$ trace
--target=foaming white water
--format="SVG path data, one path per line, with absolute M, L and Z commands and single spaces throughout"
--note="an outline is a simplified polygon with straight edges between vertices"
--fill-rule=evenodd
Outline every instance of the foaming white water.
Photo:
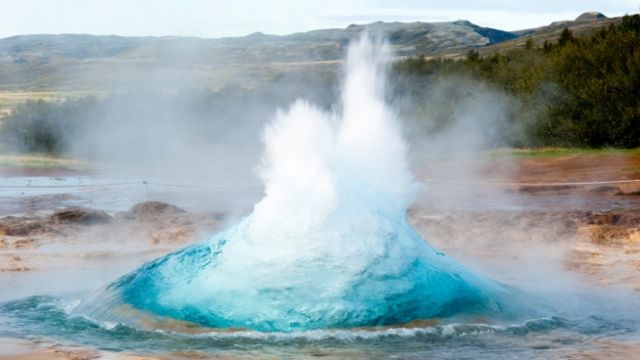
M 369 193 L 381 193 L 393 200 L 399 208 L 406 208 L 412 199 L 415 186 L 407 161 L 407 146 L 402 136 L 400 127 L 395 114 L 385 101 L 385 77 L 390 59 L 390 52 L 387 43 L 373 43 L 366 35 L 359 41 L 352 45 L 349 49 L 346 71 L 346 78 L 342 95 L 343 107 L 343 115 L 337 135 L 337 151 L 339 155 L 334 171 L 341 177 L 345 184 L 354 185 L 342 190 L 346 193 L 363 191 Z
M 287 270 L 307 268 L 300 276 L 310 276 L 309 268 L 319 264 L 318 276 L 314 281 L 326 280 L 328 288 L 340 293 L 352 284 L 350 278 L 356 273 L 362 271 L 376 258 L 386 251 L 385 240 L 373 235 L 377 232 L 389 233 L 388 221 L 381 221 L 379 211 L 402 214 L 410 201 L 414 185 L 406 159 L 407 148 L 394 114 L 384 101 L 384 69 L 389 57 L 388 45 L 380 43 L 376 44 L 366 35 L 349 47 L 341 113 L 328 113 L 303 100 L 298 100 L 288 110 L 279 112 L 264 132 L 265 151 L 260 173 L 265 185 L 265 196 L 257 205 L 238 236 L 231 236 L 220 257 L 219 271 L 211 277 L 211 283 L 203 286 L 225 287 L 247 286 L 258 281 L 263 286 L 282 286 L 281 281 L 290 282 L 295 274 Z M 358 232 L 371 234 L 367 237 L 353 235 Z M 233 284 L 229 284 L 224 278 L 233 278 Z
M 330 246 L 325 240 L 319 244 L 309 244 L 310 232 L 325 223 L 329 216 L 339 210 L 358 208 L 359 212 L 371 210 L 371 201 L 384 201 L 396 211 L 404 211 L 411 200 L 414 184 L 406 159 L 407 148 L 394 114 L 384 101 L 384 71 L 389 55 L 388 46 L 382 43 L 376 44 L 366 35 L 350 47 L 346 66 L 346 77 L 342 98 L 342 113 L 328 113 L 300 99 L 286 111 L 279 111 L 275 118 L 267 127 L 264 134 L 265 152 L 261 169 L 261 176 L 264 182 L 266 196 L 256 205 L 249 224 L 251 241 L 257 246 L 255 256 L 273 256 L 278 260 L 282 259 L 282 252 L 295 256 L 313 252 L 304 249 Z M 295 254 L 289 254 L 295 247 Z
M 406 158 L 407 147 L 394 114 L 384 101 L 385 67 L 389 60 L 389 49 L 385 43 L 375 43 L 366 35 L 350 46 L 346 66 L 346 76 L 342 97 L 342 113 L 327 113 L 303 100 L 299 100 L 287 111 L 279 111 L 273 122 L 269 124 L 264 134 L 265 150 L 261 173 L 265 186 L 266 197 L 255 207 L 252 224 L 255 239 L 265 240 L 275 228 L 286 226 L 288 231 L 303 231 L 322 223 L 330 213 L 341 207 L 360 206 L 359 202 L 372 195 L 384 198 L 403 211 L 412 199 L 414 183 Z
M 307 288 L 303 293 L 315 293 L 318 299 L 334 304 L 354 283 L 354 277 L 388 252 L 388 239 L 380 235 L 394 232 L 387 217 L 403 215 L 412 195 L 413 181 L 406 159 L 407 148 L 394 114 L 384 101 L 385 67 L 389 58 L 388 45 L 375 43 L 366 35 L 349 47 L 341 113 L 328 113 L 303 100 L 298 100 L 288 110 L 279 112 L 264 132 L 265 153 L 260 171 L 265 185 L 265 197 L 256 205 L 253 213 L 242 226 L 229 235 L 216 272 L 209 275 L 201 286 L 231 295 L 229 289 L 280 289 L 284 287 Z M 389 265 L 388 271 L 401 271 Z M 403 260 L 394 265 L 405 265 Z
M 260 173 L 265 185 L 265 197 L 256 205 L 252 214 L 234 226 L 214 236 L 207 242 L 149 263 L 109 287 L 117 293 L 98 296 L 103 299 L 122 299 L 131 306 L 156 314 L 216 327 L 243 327 L 257 330 L 286 331 L 399 323 L 421 318 L 450 316 L 461 313 L 502 313 L 509 307 L 502 301 L 512 293 L 500 285 L 476 275 L 430 246 L 413 230 L 406 218 L 406 209 L 412 199 L 415 184 L 406 159 L 407 147 L 395 114 L 385 102 L 384 95 L 386 66 L 389 60 L 388 45 L 373 42 L 366 34 L 349 47 L 340 113 L 325 112 L 303 100 L 298 100 L 287 111 L 279 111 L 264 133 L 265 151 Z M 114 320 L 115 313 L 99 309 L 99 320 Z

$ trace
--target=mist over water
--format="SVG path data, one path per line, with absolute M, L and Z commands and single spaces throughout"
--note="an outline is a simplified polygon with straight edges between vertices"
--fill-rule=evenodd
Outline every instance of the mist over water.
M 248 328 L 263 331 L 285 331 L 397 324 L 436 317 L 487 316 L 513 318 L 522 314 L 521 296 L 504 286 L 475 274 L 425 242 L 408 223 L 406 213 L 416 188 L 407 161 L 407 147 L 394 114 L 384 100 L 384 74 L 389 55 L 387 45 L 373 41 L 365 34 L 349 48 L 340 112 L 328 113 L 300 99 L 286 111 L 280 111 L 264 131 L 265 153 L 260 171 L 266 194 L 248 217 L 202 244 L 193 246 L 150 263 L 110 285 L 105 291 L 77 310 L 97 320 L 136 323 L 136 319 L 124 319 L 119 312 L 119 302 L 148 313 L 217 328 Z
M 308 235 L 310 228 L 326 220 L 329 215 L 353 207 L 361 207 L 363 211 L 372 208 L 371 201 L 383 202 L 393 211 L 404 211 L 412 199 L 416 186 L 406 160 L 407 146 L 402 137 L 400 128 L 391 109 L 384 102 L 384 72 L 389 53 L 388 47 L 382 43 L 376 44 L 366 35 L 350 47 L 342 96 L 342 113 L 327 113 L 303 100 L 298 100 L 286 111 L 280 111 L 272 122 L 268 124 L 264 134 L 265 151 L 261 169 L 261 176 L 265 186 L 266 197 L 257 204 L 253 216 L 257 224 L 270 223 L 259 237 L 263 237 L 279 227 L 274 224 L 291 223 L 294 231 L 301 231 Z
M 47 337 L 114 351 L 159 352 L 200 351 L 228 354 L 269 353 L 279 356 L 322 355 L 341 357 L 387 358 L 391 355 L 421 358 L 534 358 L 559 356 L 557 349 L 594 346 L 601 338 L 623 338 L 637 333 L 638 321 L 633 313 L 637 301 L 619 303 L 570 288 L 574 280 L 560 280 L 561 267 L 549 269 L 549 264 L 536 258 L 525 267 L 520 246 L 512 262 L 497 258 L 508 253 L 495 251 L 496 262 L 514 266 L 497 271 L 510 274 L 528 273 L 515 280 L 518 286 L 545 298 L 544 304 L 535 296 L 492 280 L 465 267 L 426 242 L 409 224 L 406 213 L 420 187 L 408 167 L 409 146 L 402 135 L 401 120 L 387 101 L 385 75 L 391 57 L 388 46 L 365 35 L 349 47 L 340 101 L 331 111 L 302 98 L 276 113 L 262 133 L 264 152 L 257 172 L 266 192 L 249 215 L 202 242 L 148 263 L 95 292 L 64 297 L 38 296 L 0 303 L 0 336 Z M 535 250 L 528 244 L 525 252 L 535 253 L 552 250 Z M 550 282 L 558 289 L 549 292 Z M 514 282 L 507 275 L 499 278 Z M 459 132 L 470 129 L 461 125 Z

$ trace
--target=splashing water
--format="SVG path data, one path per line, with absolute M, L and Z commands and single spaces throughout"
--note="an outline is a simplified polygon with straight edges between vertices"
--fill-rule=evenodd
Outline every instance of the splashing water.
M 286 331 L 395 324 L 436 317 L 512 315 L 515 311 L 514 291 L 473 273 L 426 243 L 407 222 L 406 211 L 417 188 L 406 161 L 407 147 L 394 113 L 384 101 L 384 71 L 389 59 L 388 46 L 376 43 L 365 35 L 349 47 L 340 114 L 326 112 L 302 100 L 297 101 L 286 111 L 280 111 L 264 132 L 265 152 L 261 169 L 266 195 L 255 207 L 253 213 L 232 227 L 199 244 L 156 260 L 120 279 L 78 308 L 79 312 L 102 321 L 132 322 L 131 307 L 151 316 L 166 317 L 218 328 L 247 328 L 263 331 Z

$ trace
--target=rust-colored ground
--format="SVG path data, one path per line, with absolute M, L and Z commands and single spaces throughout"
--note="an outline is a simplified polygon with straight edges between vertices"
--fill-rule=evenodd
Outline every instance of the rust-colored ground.
M 548 183 L 585 182 L 640 179 L 640 156 L 613 154 L 552 157 L 522 157 L 448 163 L 444 161 L 428 162 L 416 169 L 417 177 L 426 181 L 426 195 L 409 210 L 410 220 L 419 232 L 431 243 L 474 267 L 489 271 L 501 281 L 517 281 L 515 273 L 499 271 L 501 262 L 506 268 L 515 264 L 524 267 L 544 261 L 559 267 L 548 271 L 564 271 L 587 283 L 626 288 L 640 295 L 640 183 L 552 186 Z M 28 216 L 9 216 L 0 218 L 0 272 L 7 275 L 29 272 L 39 273 L 62 268 L 78 269 L 112 263 L 124 257 L 133 257 L 140 263 L 199 240 L 224 225 L 225 213 L 190 213 L 169 204 L 150 202 L 137 205 L 128 211 L 110 215 L 95 209 L 62 209 L 55 212 Z M 25 349 L 0 359 L 93 359 L 105 355 L 91 349 L 69 349 L 58 346 L 41 348 L 27 343 Z M 634 358 L 640 348 L 637 344 L 603 342 L 602 349 L 559 354 L 562 358 L 577 359 Z M 475 204 L 475 195 L 486 194 L 481 201 L 492 200 L 491 206 L 441 206 L 429 196 L 437 193 L 443 197 L 453 196 L 459 204 Z M 50 253 L 41 249 L 63 245 L 77 250 L 72 252 Z M 132 355 L 109 354 L 109 358 L 140 359 Z M 172 354 L 166 358 L 190 357 Z M 451 179 L 461 183 L 447 184 Z

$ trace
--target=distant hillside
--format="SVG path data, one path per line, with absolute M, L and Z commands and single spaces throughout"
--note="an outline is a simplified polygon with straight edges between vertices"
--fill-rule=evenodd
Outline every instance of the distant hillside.
M 617 24 L 594 31 L 593 24 L 603 24 L 602 16 L 590 14 L 579 18 L 576 22 L 552 25 L 546 29 L 527 31 L 529 36 L 548 37 L 543 46 L 532 46 L 532 37 L 518 38 L 515 46 L 508 46 L 509 41 L 482 48 L 481 53 L 494 47 L 495 53 L 483 55 L 471 51 L 463 60 L 420 57 L 407 58 L 394 64 L 394 79 L 402 82 L 393 85 L 402 92 L 403 100 L 411 105 L 402 118 L 414 117 L 412 123 L 432 126 L 425 118 L 440 118 L 433 128 L 457 121 L 458 116 L 448 110 L 470 111 L 469 124 L 477 129 L 499 129 L 501 139 L 506 139 L 509 146 L 524 147 L 553 146 L 590 147 L 620 147 L 635 148 L 640 146 L 640 76 L 640 14 L 624 16 Z M 594 33 L 576 36 L 574 32 L 577 28 Z M 555 40 L 557 28 L 563 28 L 560 38 Z M 436 94 L 430 104 L 427 94 Z M 483 119 L 482 107 L 490 114 Z M 439 90 L 438 82 L 443 83 L 444 90 Z M 451 75 L 458 76 L 457 81 L 451 81 Z
M 386 23 L 378 22 L 366 25 L 352 25 L 344 29 L 319 30 L 282 36 L 267 35 L 259 33 L 237 38 L 207 39 L 183 37 L 132 37 L 77 35 L 28 35 L 0 39 L 0 90 L 90 90 L 117 89 L 154 83 L 219 87 L 231 81 L 245 83 L 255 82 L 271 77 L 287 68 L 298 68 L 310 65 L 330 65 L 342 59 L 349 41 L 366 29 L 373 34 L 380 34 L 388 39 L 398 55 L 407 56 L 424 53 L 433 54 L 459 49 L 484 46 L 515 38 L 514 34 L 494 29 L 480 27 L 465 21 L 444 23 Z
M 388 23 L 380 22 L 364 25 L 351 25 L 344 29 L 328 29 L 278 36 L 255 33 L 244 37 L 213 39 L 182 37 L 133 37 L 78 35 L 26 35 L 0 39 L 0 91 L 93 91 L 130 89 L 140 87 L 201 87 L 218 88 L 230 83 L 251 86 L 284 73 L 299 71 L 312 66 L 315 71 L 335 72 L 350 40 L 365 30 L 387 37 L 397 56 L 425 55 L 430 56 L 465 54 L 470 49 L 488 49 L 505 44 L 517 46 L 519 38 L 527 36 L 550 36 L 556 28 L 582 26 L 593 28 L 615 20 L 589 17 L 562 25 L 557 25 L 515 33 L 477 26 L 467 21 L 432 23 L 417 22 L 411 23 Z
M 207 162 L 201 155 L 226 157 L 226 149 L 257 145 L 266 120 L 301 97 L 326 111 L 339 111 L 341 78 L 338 70 L 349 36 L 356 36 L 364 27 L 352 26 L 342 30 L 324 30 L 281 37 L 255 34 L 240 39 L 146 38 L 90 37 L 81 35 L 13 38 L 11 46 L 5 44 L 5 77 L 17 75 L 6 70 L 10 66 L 32 77 L 16 77 L 22 87 L 28 79 L 37 85 L 48 84 L 75 86 L 77 91 L 28 91 L 0 92 L 0 152 L 67 153 L 100 160 L 100 156 L 124 162 L 145 162 L 150 158 L 184 159 L 183 147 L 199 149 L 197 154 L 188 153 L 189 163 Z M 382 28 L 401 58 L 391 65 L 385 97 L 393 104 L 413 149 L 480 149 L 487 147 L 640 147 L 640 96 L 640 60 L 640 14 L 609 20 L 598 14 L 586 14 L 575 20 L 510 34 L 476 27 L 466 21 L 434 25 L 377 23 L 369 25 L 369 31 Z M 192 86 L 224 86 L 216 92 Z M 100 88 L 132 90 L 108 93 Z
M 515 47 L 523 47 L 529 39 L 533 46 L 542 46 L 545 41 L 550 42 L 555 42 L 559 38 L 562 31 L 566 28 L 570 29 L 575 36 L 587 36 L 602 28 L 610 26 L 611 24 L 616 25 L 622 21 L 622 17 L 608 18 L 604 14 L 597 12 L 588 12 L 578 16 L 575 20 L 565 21 L 557 21 L 545 26 L 513 32 L 518 37 L 503 42 L 499 44 L 492 44 L 479 50 L 481 54 L 493 53 L 503 51 Z

